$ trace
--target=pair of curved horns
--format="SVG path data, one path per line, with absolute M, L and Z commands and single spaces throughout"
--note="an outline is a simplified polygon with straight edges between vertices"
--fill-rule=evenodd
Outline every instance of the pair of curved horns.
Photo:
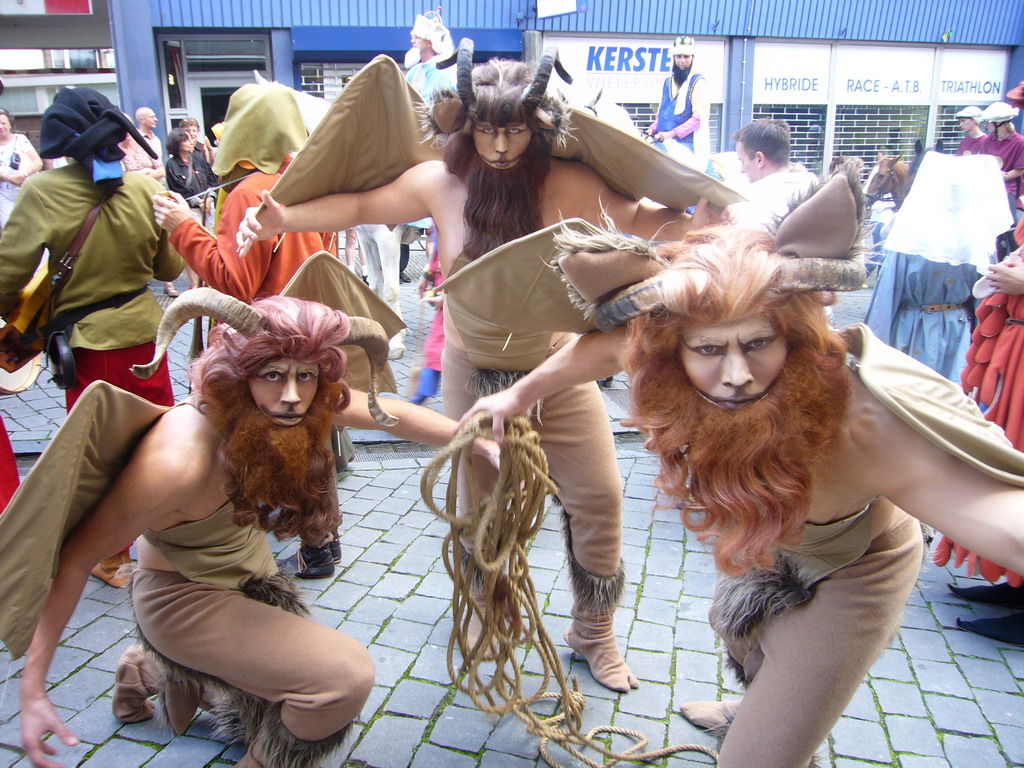
M 187 292 L 173 302 L 164 314 L 157 329 L 154 358 L 148 365 L 132 365 L 131 372 L 140 379 L 149 379 L 155 374 L 175 334 L 184 324 L 197 317 L 210 316 L 230 326 L 247 339 L 267 328 L 265 317 L 248 304 L 211 288 L 198 288 Z M 376 397 L 378 373 L 387 362 L 388 340 L 383 328 L 376 321 L 359 317 L 350 317 L 351 329 L 345 344 L 361 346 L 365 351 L 371 365 L 371 377 L 368 395 L 368 409 L 376 421 L 383 426 L 394 426 L 399 420 L 383 410 Z

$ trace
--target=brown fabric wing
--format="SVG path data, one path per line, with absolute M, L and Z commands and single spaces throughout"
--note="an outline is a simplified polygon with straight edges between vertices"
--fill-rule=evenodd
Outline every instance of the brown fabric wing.
M 86 389 L 59 430 L 39 458 L 0 518 L 0 636 L 14 659 L 22 656 L 29 646 L 55 572 L 63 540 L 95 506 L 118 476 L 142 437 L 169 408 L 156 405 L 103 381 L 96 381 Z
M 581 161 L 593 169 L 612 189 L 633 200 L 639 200 L 645 197 L 679 211 L 696 204 L 703 196 L 713 205 L 720 207 L 744 200 L 744 196 L 724 183 L 675 160 L 651 145 L 619 128 L 579 110 L 572 110 L 569 135 L 564 147 L 556 147 L 553 154 L 557 157 Z
M 406 327 L 402 320 L 365 284 L 336 257 L 324 250 L 307 259 L 282 291 L 282 295 L 319 302 L 333 309 L 340 310 L 351 316 L 373 319 L 380 323 L 388 337 L 392 337 Z M 359 390 L 368 391 L 370 379 L 370 365 L 364 350 L 359 346 L 344 345 L 344 351 L 348 360 L 349 384 Z M 397 384 L 389 364 L 379 373 L 379 391 L 397 392 Z
M 440 154 L 425 138 L 415 106 L 423 102 L 393 60 L 383 54 L 371 60 L 343 89 L 295 159 L 272 190 L 274 198 L 287 206 L 334 193 L 366 191 L 391 182 L 409 168 L 419 163 L 440 158 Z

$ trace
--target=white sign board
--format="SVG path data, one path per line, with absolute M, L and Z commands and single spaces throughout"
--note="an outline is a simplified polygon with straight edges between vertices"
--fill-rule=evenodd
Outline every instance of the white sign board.
M 1007 69 L 1007 53 L 1000 51 L 947 48 L 940 51 L 939 78 L 937 100 L 939 104 L 962 104 L 983 105 L 1002 100 L 1006 91 L 1005 77 Z
M 897 105 L 930 103 L 935 52 L 934 48 L 922 48 L 887 46 L 863 46 L 841 45 L 837 52 L 834 99 L 837 104 L 892 104 Z
M 828 102 L 831 45 L 758 42 L 754 52 L 753 85 L 753 104 L 823 104 Z
M 544 35 L 544 47 L 557 46 L 560 60 L 574 80 L 573 91 L 580 94 L 594 93 L 603 88 L 603 97 L 618 103 L 660 103 L 664 80 L 671 74 L 672 60 L 668 53 L 673 38 L 654 37 L 599 38 Z M 693 68 L 707 79 L 709 101 L 720 104 L 723 100 L 725 64 L 725 42 L 713 40 L 697 40 Z
M 546 18 L 558 15 L 570 13 L 574 13 L 580 10 L 578 0 L 537 0 L 536 6 L 538 18 Z

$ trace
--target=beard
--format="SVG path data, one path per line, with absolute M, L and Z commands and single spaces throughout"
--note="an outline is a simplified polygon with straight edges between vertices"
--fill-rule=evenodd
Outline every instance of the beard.
M 846 417 L 851 385 L 842 359 L 805 349 L 790 351 L 782 373 L 762 399 L 738 409 L 726 409 L 706 399 L 687 381 L 680 362 L 679 379 L 667 393 L 638 399 L 636 422 L 650 434 L 649 445 L 661 455 L 661 468 L 657 485 L 683 503 L 682 518 L 686 527 L 713 541 L 716 563 L 724 573 L 735 575 L 754 567 L 768 567 L 774 562 L 778 546 L 799 542 L 808 511 L 813 480 L 818 470 L 831 458 L 831 451 Z M 666 418 L 666 402 L 671 402 L 671 425 Z
M 225 438 L 218 452 L 228 479 L 223 489 L 235 507 L 233 520 L 238 526 L 251 525 L 273 533 L 279 539 L 297 536 L 308 542 L 321 541 L 339 525 L 340 519 L 336 490 L 335 461 L 327 443 L 335 410 L 345 390 L 345 384 L 321 381 L 310 406 L 300 424 L 289 427 L 277 426 L 254 404 L 246 381 L 225 380 L 211 386 L 206 397 L 206 415 Z
M 672 68 L 672 76 L 676 89 L 681 88 L 686 82 L 692 70 L 692 64 L 684 69 L 680 69 L 674 62 Z
M 495 169 L 488 165 L 476 150 L 471 136 L 461 134 L 452 138 L 445 150 L 445 158 L 449 171 L 465 182 L 468 193 L 463 215 L 467 226 L 467 235 L 463 250 L 467 257 L 473 260 L 506 243 L 541 229 L 540 195 L 543 184 L 550 170 L 551 152 L 543 136 L 535 131 L 528 146 L 514 166 L 504 169 Z

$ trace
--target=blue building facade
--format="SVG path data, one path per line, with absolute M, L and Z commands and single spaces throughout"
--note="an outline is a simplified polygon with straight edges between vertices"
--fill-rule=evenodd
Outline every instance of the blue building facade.
M 853 154 L 872 159 L 876 151 L 909 151 L 917 138 L 929 144 L 960 140 L 953 114 L 967 104 L 984 105 L 1004 98 L 1007 90 L 1024 78 L 1024 0 L 662 0 L 647 4 L 628 0 L 578 0 L 581 11 L 544 16 L 552 0 L 452 0 L 444 4 L 444 17 L 455 38 L 473 37 L 478 55 L 534 59 L 546 45 L 555 44 L 575 79 L 572 94 L 583 99 L 600 89 L 642 124 L 648 122 L 670 64 L 666 49 L 677 34 L 690 34 L 698 39 L 696 66 L 707 78 L 713 92 L 712 149 L 731 149 L 731 133 L 758 116 L 786 117 L 794 127 L 795 158 L 818 170 L 835 154 Z M 286 84 L 332 98 L 358 68 L 381 52 L 401 60 L 409 45 L 408 33 L 417 14 L 433 8 L 421 0 L 108 0 L 121 104 L 130 111 L 141 104 L 154 106 L 167 125 L 188 113 L 208 127 L 222 118 L 228 95 L 257 71 Z

